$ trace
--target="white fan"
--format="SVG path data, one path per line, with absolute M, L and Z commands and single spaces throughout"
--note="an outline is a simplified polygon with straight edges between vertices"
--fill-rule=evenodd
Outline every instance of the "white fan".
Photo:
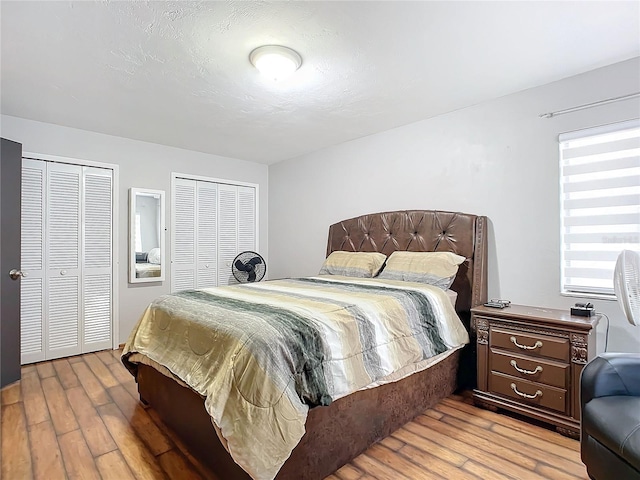
M 633 325 L 640 325 L 640 253 L 629 250 L 623 250 L 618 256 L 614 272 L 614 289 L 618 301 L 629 322 Z

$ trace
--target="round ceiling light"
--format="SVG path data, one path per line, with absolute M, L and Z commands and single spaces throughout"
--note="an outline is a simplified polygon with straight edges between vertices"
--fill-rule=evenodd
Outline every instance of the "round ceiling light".
M 251 52 L 249 57 L 250 61 L 261 73 L 269 78 L 276 80 L 281 80 L 286 78 L 295 72 L 302 65 L 302 58 L 297 52 L 287 47 L 275 45 L 268 45 L 256 48 Z

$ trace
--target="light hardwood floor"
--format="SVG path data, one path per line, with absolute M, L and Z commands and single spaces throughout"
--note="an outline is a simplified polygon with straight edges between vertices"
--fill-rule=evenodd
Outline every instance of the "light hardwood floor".
M 219 480 L 192 457 L 182 443 L 158 418 L 152 409 L 144 409 L 138 404 L 136 384 L 119 360 L 119 351 L 104 351 L 22 367 L 22 381 L 1 391 L 2 415 L 2 480 L 48 479 L 206 479 Z M 458 395 L 443 401 L 368 450 L 325 480 L 487 479 L 492 480 L 571 480 L 588 478 L 579 457 L 579 443 L 551 431 L 499 414 L 475 408 Z

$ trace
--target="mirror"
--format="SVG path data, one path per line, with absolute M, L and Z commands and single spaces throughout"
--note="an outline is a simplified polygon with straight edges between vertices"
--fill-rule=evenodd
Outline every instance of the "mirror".
M 130 219 L 129 236 L 130 243 L 129 250 L 130 257 L 129 266 L 129 283 L 155 282 L 164 281 L 166 264 L 165 259 L 165 191 L 136 188 L 130 188 L 129 215 Z

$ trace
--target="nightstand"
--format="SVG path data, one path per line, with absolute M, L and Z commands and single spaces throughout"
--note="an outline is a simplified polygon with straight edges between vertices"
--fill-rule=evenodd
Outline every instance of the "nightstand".
M 595 328 L 601 316 L 583 317 L 571 316 L 569 311 L 514 305 L 502 309 L 480 306 L 472 309 L 472 322 L 477 332 L 477 377 L 478 385 L 473 394 L 474 402 L 479 406 L 492 409 L 502 408 L 555 425 L 557 432 L 574 437 L 579 436 L 580 420 L 579 386 L 582 369 L 596 354 L 596 341 Z

